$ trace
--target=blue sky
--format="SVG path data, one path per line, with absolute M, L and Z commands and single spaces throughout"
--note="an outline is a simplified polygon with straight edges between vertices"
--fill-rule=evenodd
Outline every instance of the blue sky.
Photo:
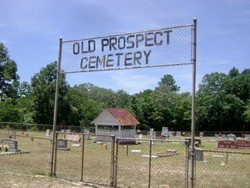
M 195 16 L 198 20 L 197 41 L 197 86 L 205 74 L 215 72 L 222 72 L 227 73 L 231 68 L 236 67 L 241 71 L 250 67 L 249 59 L 250 39 L 250 0 L 212 0 L 208 1 L 202 0 L 177 0 L 173 1 L 169 0 L 73 0 L 21 0 L 0 0 L 0 40 L 8 48 L 10 57 L 17 63 L 20 80 L 30 82 L 31 78 L 34 74 L 39 72 L 41 68 L 58 59 L 58 43 L 60 35 L 65 40 L 78 39 L 145 30 L 192 23 Z M 67 82 L 72 85 L 89 82 L 101 87 L 110 88 L 114 90 L 122 89 L 131 94 L 139 92 L 147 89 L 154 89 L 162 77 L 166 74 L 172 74 L 182 91 L 191 91 L 192 79 L 192 66 L 180 66 L 176 67 L 171 67 L 118 71 L 114 71 L 87 73 L 67 74 Z

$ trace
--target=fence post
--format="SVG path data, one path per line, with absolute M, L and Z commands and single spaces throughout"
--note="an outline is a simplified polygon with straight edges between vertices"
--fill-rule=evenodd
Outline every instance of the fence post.
M 83 133 L 82 136 L 82 153 L 81 168 L 81 180 L 79 181 L 83 182 L 83 173 L 84 169 L 83 171 L 84 167 L 84 155 L 85 143 L 84 136 L 85 138 L 85 133 Z
M 111 147 L 111 163 L 110 178 L 110 186 L 113 187 L 115 186 L 115 182 L 114 184 L 115 180 L 115 136 L 111 136 L 112 140 Z
M 55 147 L 55 151 L 53 152 L 55 152 L 54 161 L 54 176 L 56 176 L 57 166 L 57 153 L 58 149 L 57 146 L 58 140 L 57 142 L 58 138 L 58 134 L 60 133 L 56 133 L 55 140 L 55 145 L 54 143 Z
M 189 151 L 190 153 L 189 148 L 190 143 L 188 140 L 186 143 L 185 141 L 186 151 L 185 149 L 186 153 L 185 168 L 185 188 L 188 188 L 188 184 L 189 180 L 188 181 L 189 175 Z
M 150 188 L 151 184 L 151 165 L 152 151 L 152 139 L 150 139 L 149 155 L 149 175 L 148 179 L 149 177 L 148 182 L 148 188 Z

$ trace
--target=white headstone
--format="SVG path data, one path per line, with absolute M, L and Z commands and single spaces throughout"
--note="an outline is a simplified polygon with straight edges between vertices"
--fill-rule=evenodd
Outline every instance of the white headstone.
M 181 131 L 177 131 L 176 134 L 176 136 L 181 136 Z
M 161 135 L 167 137 L 169 136 L 169 132 L 168 127 L 162 127 L 162 131 Z
M 233 134 L 228 134 L 227 137 L 227 139 L 232 141 L 236 141 L 236 136 Z
M 46 129 L 45 137 L 46 136 L 47 138 L 50 134 L 50 129 Z
M 150 135 L 149 133 L 150 139 L 155 139 L 155 133 L 153 128 L 150 129 Z

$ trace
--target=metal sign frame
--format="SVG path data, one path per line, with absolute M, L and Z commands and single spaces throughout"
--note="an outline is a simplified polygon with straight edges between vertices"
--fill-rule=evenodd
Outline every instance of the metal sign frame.
M 191 154 L 190 152 L 191 166 L 190 177 L 191 187 L 195 186 L 194 185 L 194 181 L 195 159 L 194 153 L 195 121 L 195 104 L 196 82 L 196 59 L 197 37 L 197 20 L 195 17 L 193 20 L 193 24 L 171 27 L 155 30 L 150 30 L 139 32 L 130 33 L 126 33 L 118 35 L 111 35 L 99 37 L 91 38 L 87 39 L 89 44 L 86 52 L 81 46 L 86 39 L 76 40 L 63 41 L 61 36 L 59 42 L 59 50 L 57 72 L 56 86 L 55 99 L 54 111 L 53 126 L 53 134 L 51 152 L 51 158 L 50 175 L 55 177 L 56 173 L 56 157 L 57 143 L 56 132 L 57 122 L 58 108 L 59 86 L 60 75 L 62 72 L 67 73 L 90 72 L 103 71 L 145 68 L 168 66 L 193 65 L 192 76 L 192 106 L 191 129 Z M 167 38 L 165 42 L 168 44 L 169 40 L 169 35 L 173 29 L 183 28 L 185 27 L 191 27 L 191 59 L 186 62 L 162 63 L 154 65 L 150 65 L 146 63 L 142 67 L 139 63 L 139 57 L 142 58 L 142 54 L 139 52 L 132 57 L 137 58 L 133 63 L 126 63 L 126 56 L 125 59 L 124 66 L 119 65 L 110 63 L 111 60 L 105 58 L 113 55 L 108 55 L 102 56 L 104 60 L 102 62 L 99 58 L 95 65 L 99 65 L 99 64 L 104 67 L 100 68 L 95 66 L 94 67 L 95 63 L 90 64 L 86 64 L 87 60 L 82 57 L 81 62 L 85 61 L 84 65 L 81 64 L 81 70 L 61 70 L 62 51 L 62 47 L 66 44 L 73 43 L 73 54 L 78 55 L 83 52 L 91 54 L 93 52 L 99 47 L 101 50 L 100 54 L 105 52 L 104 46 L 106 48 L 108 44 L 109 51 L 113 51 L 117 49 L 114 45 L 115 41 L 118 46 L 119 44 L 115 38 L 121 36 L 120 40 L 124 40 L 125 36 L 128 43 L 129 40 L 130 46 L 127 46 L 126 50 L 129 50 L 132 44 L 133 35 L 135 39 L 133 46 L 139 48 L 139 44 L 138 40 L 141 41 L 142 40 L 142 36 L 144 33 L 143 39 L 149 40 L 145 44 L 146 47 L 154 46 L 161 46 L 164 41 L 162 39 L 148 38 L 145 33 L 149 33 L 149 35 L 156 37 L 156 35 L 159 37 L 165 34 Z M 96 45 L 96 41 L 102 41 L 102 47 Z M 125 56 L 132 52 L 124 52 Z M 120 49 L 121 51 L 124 50 L 125 46 L 122 46 L 124 49 Z M 146 53 L 143 55 L 147 55 L 147 51 Z M 109 44 L 111 43 L 113 39 L 113 43 Z

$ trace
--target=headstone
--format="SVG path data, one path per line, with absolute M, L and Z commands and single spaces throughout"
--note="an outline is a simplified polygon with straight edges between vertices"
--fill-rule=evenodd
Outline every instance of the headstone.
M 238 146 L 240 148 L 250 148 L 250 140 L 237 140 Z
M 138 137 L 139 139 L 143 139 L 143 134 L 139 134 Z
M 246 140 L 250 141 L 250 135 L 248 134 L 249 135 L 245 135 L 245 140 Z
M 220 136 L 217 134 L 215 134 L 215 138 L 218 138 Z
M 84 138 L 85 140 L 89 140 L 90 138 L 90 131 L 86 129 L 84 129 Z
M 169 136 L 173 136 L 173 132 L 171 131 L 168 132 Z
M 57 149 L 59 150 L 63 150 L 67 151 L 71 148 L 67 148 L 67 140 L 63 139 L 57 139 Z
M 66 133 L 70 133 L 71 132 L 70 129 L 66 129 Z
M 16 140 L 16 131 L 11 131 L 11 139 Z
M 227 148 L 238 149 L 238 143 L 236 141 L 228 140 L 219 140 L 218 143 L 218 148 Z
M 169 132 L 168 127 L 162 127 L 162 131 L 161 136 L 169 137 L 167 136 L 169 136 Z
M 50 134 L 50 129 L 46 129 L 45 137 L 46 136 L 47 138 Z
M 10 139 L 3 139 L 2 141 L 1 139 L 1 144 L 5 144 L 9 146 L 9 150 L 12 150 L 16 152 L 17 150 L 18 152 L 18 142 L 16 140 Z
M 150 139 L 155 139 L 155 134 L 156 134 L 153 128 L 150 129 L 149 137 L 150 135 Z
M 228 134 L 227 136 L 227 140 L 236 141 L 237 138 L 236 137 L 234 134 Z
M 195 157 L 196 161 L 203 161 L 203 150 L 201 149 L 197 149 L 196 147 L 195 152 Z
M 66 136 L 66 140 L 76 142 L 80 142 L 81 137 L 79 136 L 81 135 L 67 134 Z
M 204 136 L 204 132 L 199 132 L 199 136 L 202 137 Z
M 177 131 L 176 134 L 176 136 L 181 136 L 181 131 Z

